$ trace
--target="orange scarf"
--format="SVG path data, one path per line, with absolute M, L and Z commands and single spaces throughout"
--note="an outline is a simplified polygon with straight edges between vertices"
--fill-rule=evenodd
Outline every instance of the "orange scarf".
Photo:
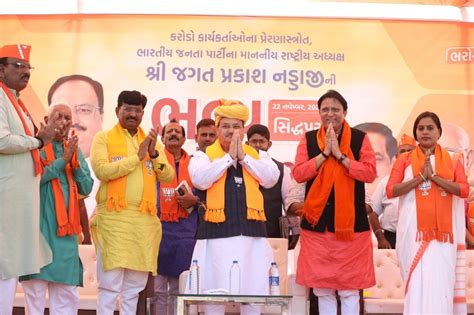
M 140 211 L 143 213 L 148 212 L 152 215 L 156 215 L 156 174 L 153 168 L 153 163 L 147 154 L 146 158 L 140 162 L 143 176 L 143 194 L 140 206 Z M 128 144 L 124 130 L 118 122 L 112 129 L 107 132 L 108 141 L 107 145 L 109 160 L 111 162 L 136 154 L 135 152 L 129 153 L 128 150 Z M 127 176 L 122 176 L 122 177 L 109 181 L 107 189 L 106 206 L 107 210 L 111 211 L 113 210 L 120 211 L 128 207 L 126 196 L 126 186 Z M 138 144 L 142 143 L 145 140 L 146 136 L 142 129 L 139 127 L 137 132 Z
M 178 222 L 180 218 L 188 218 L 188 212 L 183 208 L 178 205 L 177 201 L 175 196 L 172 197 L 170 201 L 166 201 L 164 194 L 160 192 L 160 220 L 166 222 Z M 181 158 L 179 162 L 179 176 L 177 179 L 176 172 L 171 183 L 167 184 L 160 182 L 160 188 L 176 188 L 179 183 L 183 180 L 187 180 L 186 181 L 192 190 L 192 183 L 189 174 L 188 169 L 190 158 L 188 154 L 183 150 L 181 150 L 182 154 Z M 164 152 L 165 152 L 167 158 L 170 165 L 175 165 L 174 156 L 165 148 Z
M 424 196 L 417 185 L 415 191 L 417 215 L 417 241 L 430 241 L 435 239 L 441 242 L 446 242 L 453 243 L 452 216 L 452 195 L 442 189 L 435 183 L 431 180 L 431 189 L 426 191 L 427 195 Z M 451 157 L 447 151 L 437 144 L 435 150 L 435 173 L 443 179 L 454 180 L 454 169 Z M 422 169 L 426 159 L 427 158 L 419 146 L 411 153 L 411 160 L 413 175 L 416 179 Z
M 207 204 L 205 209 L 204 220 L 208 222 L 217 223 L 225 222 L 225 185 L 227 172 L 224 173 L 206 192 L 206 202 Z M 259 189 L 259 182 L 247 171 L 245 167 L 242 167 L 243 177 L 245 188 L 246 197 L 247 215 L 247 220 L 266 221 L 264 210 L 264 203 L 263 196 Z M 206 153 L 212 162 L 216 158 L 224 157 L 225 153 L 221 146 L 219 141 L 215 141 L 214 143 L 206 148 Z M 246 144 L 242 145 L 244 152 L 255 159 L 259 159 L 260 158 L 256 150 Z
M 62 237 L 68 235 L 81 235 L 82 229 L 80 222 L 80 218 L 78 198 L 78 189 L 73 177 L 73 171 L 79 167 L 79 164 L 76 151 L 73 155 L 70 162 L 65 165 L 65 171 L 68 183 L 69 191 L 69 199 L 68 210 L 66 210 L 64 196 L 59 178 L 52 179 L 52 187 L 55 205 L 55 211 L 58 229 L 57 230 L 57 236 Z M 44 162 L 46 166 L 50 165 L 56 158 L 52 144 L 48 144 L 44 148 L 46 159 Z M 63 151 L 68 142 L 64 141 L 63 144 Z
M 473 235 L 474 235 L 474 202 L 473 202 L 469 203 L 469 205 L 467 219 L 467 224 L 469 232 Z
M 21 121 L 26 135 L 32 137 L 34 137 L 24 117 L 24 113 L 29 117 L 31 117 L 29 113 L 23 103 L 20 99 L 16 100 L 16 99 L 10 90 L 0 81 L 0 86 L 8 97 L 15 110 Z M 34 176 L 41 175 L 43 172 L 43 167 L 41 163 L 40 155 L 39 154 L 39 150 L 35 149 L 30 150 L 33 159 L 34 165 Z
M 311 187 L 305 200 L 303 211 L 305 217 L 311 225 L 315 226 L 318 222 L 324 210 L 332 189 L 334 185 L 335 203 L 335 236 L 337 240 L 349 241 L 354 239 L 354 229 L 355 217 L 354 196 L 355 180 L 346 175 L 345 168 L 340 162 L 339 164 L 331 154 L 323 163 L 320 167 L 318 174 Z M 345 154 L 349 159 L 355 159 L 350 147 L 351 141 L 351 128 L 345 120 L 344 122 L 342 132 L 341 142 L 339 146 L 341 153 Z M 326 130 L 324 128 L 320 128 L 317 133 L 317 140 L 318 146 L 322 152 L 324 151 Z

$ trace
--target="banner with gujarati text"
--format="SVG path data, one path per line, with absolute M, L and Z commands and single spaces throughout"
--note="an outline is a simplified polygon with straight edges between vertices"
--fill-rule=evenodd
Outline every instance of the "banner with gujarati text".
M 337 89 L 348 101 L 347 120 L 351 126 L 366 122 L 382 123 L 390 128 L 397 139 L 405 132 L 411 135 L 414 118 L 425 110 L 435 111 L 448 126 L 444 133 L 454 132 L 453 147 L 466 153 L 472 165 L 471 149 L 474 145 L 474 25 L 468 23 L 297 18 L 280 18 L 126 15 L 57 15 L 53 16 L 0 16 L 0 44 L 24 43 L 32 45 L 31 64 L 34 68 L 29 86 L 21 98 L 33 110 L 36 120 L 41 119 L 47 109 L 49 89 L 58 78 L 74 74 L 86 75 L 101 84 L 104 97 L 103 114 L 98 104 L 77 96 L 71 102 L 78 129 L 94 131 L 111 128 L 117 121 L 115 110 L 117 95 L 123 90 L 138 90 L 149 98 L 142 124 L 147 131 L 152 125 L 161 128 L 170 118 L 177 118 L 186 129 L 188 141 L 185 146 L 190 153 L 194 151 L 195 126 L 200 119 L 211 117 L 219 98 L 239 99 L 251 108 L 251 118 L 247 124 L 262 123 L 270 129 L 273 144 L 270 154 L 281 161 L 294 161 L 297 142 L 306 131 L 320 127 L 317 98 L 329 89 Z M 374 148 L 384 149 L 384 141 L 377 143 L 375 137 L 371 139 Z M 78 92 L 79 87 L 72 87 L 68 93 Z M 62 100 L 53 92 L 52 99 Z

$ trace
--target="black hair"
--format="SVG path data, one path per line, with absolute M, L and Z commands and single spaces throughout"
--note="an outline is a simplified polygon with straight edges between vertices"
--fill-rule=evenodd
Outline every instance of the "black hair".
M 102 114 L 104 111 L 104 97 L 103 86 L 99 82 L 94 80 L 87 76 L 78 74 L 73 74 L 75 75 L 64 76 L 57 79 L 51 86 L 48 93 L 48 106 L 51 106 L 52 97 L 55 91 L 63 84 L 69 81 L 77 80 L 86 82 L 90 84 L 95 92 L 98 99 L 99 112 Z
M 343 107 L 343 111 L 347 111 L 347 102 L 342 95 L 338 92 L 334 90 L 328 90 L 326 93 L 321 96 L 318 100 L 318 109 L 322 108 L 321 107 L 322 102 L 327 98 L 333 98 L 339 101 Z
M 214 120 L 209 118 L 205 118 L 205 119 L 200 120 L 197 125 L 196 128 L 197 132 L 200 128 L 204 127 L 215 126 L 215 122 Z
M 178 120 L 176 118 L 172 118 L 164 127 L 163 125 L 162 132 L 162 137 L 164 137 L 166 127 L 167 127 L 169 123 L 175 123 L 179 124 Z M 184 127 L 180 125 L 182 132 L 183 137 L 186 137 L 185 130 L 185 128 Z
M 262 136 L 268 140 L 266 141 L 270 141 L 270 134 L 269 129 L 265 126 L 261 124 L 253 124 L 255 125 L 251 125 L 247 132 L 247 139 L 250 140 L 250 139 L 254 134 L 258 134 Z
M 124 90 L 119 94 L 117 103 L 117 107 L 120 108 L 123 104 L 124 103 L 132 105 L 141 105 L 143 109 L 144 108 L 145 108 L 147 102 L 147 98 L 139 92 L 135 90 L 131 91 Z
M 356 125 L 354 128 L 366 132 L 370 132 L 377 133 L 385 137 L 386 143 L 386 151 L 391 160 L 397 153 L 398 146 L 396 138 L 394 137 L 391 129 L 387 126 L 381 123 L 375 122 L 368 122 Z
M 420 114 L 419 114 L 415 120 L 413 128 L 413 135 L 416 141 L 417 140 L 418 141 L 416 133 L 417 128 L 421 119 L 426 118 L 431 118 L 440 132 L 440 137 L 442 133 L 442 131 L 441 122 L 438 116 L 433 112 L 426 111 Z

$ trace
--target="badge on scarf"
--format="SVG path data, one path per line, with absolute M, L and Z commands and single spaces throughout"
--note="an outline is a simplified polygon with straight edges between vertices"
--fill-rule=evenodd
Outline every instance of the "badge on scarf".
M 153 164 L 151 160 L 145 160 L 145 166 L 147 170 L 149 176 L 151 176 L 153 171 Z
M 174 188 L 166 187 L 164 188 L 162 188 L 164 198 L 165 197 L 165 202 L 170 202 L 172 197 L 175 196 L 175 190 Z
M 421 190 L 422 193 L 420 194 L 423 196 L 427 196 L 429 194 L 428 191 L 429 190 L 432 188 L 431 183 L 431 181 L 427 180 L 428 181 L 423 181 L 420 185 L 419 183 L 418 189 Z
M 243 178 L 241 177 L 234 176 L 234 180 L 237 185 L 237 187 L 240 187 L 241 186 L 243 182 Z

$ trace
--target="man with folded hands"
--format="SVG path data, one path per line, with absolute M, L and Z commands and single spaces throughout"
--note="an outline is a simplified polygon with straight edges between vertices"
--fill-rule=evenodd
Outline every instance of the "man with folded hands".
M 199 209 L 199 221 L 196 244 L 192 259 L 198 259 L 199 268 L 200 293 L 219 288 L 228 289 L 230 268 L 234 260 L 238 261 L 240 272 L 240 294 L 263 295 L 269 294 L 268 271 L 273 260 L 273 253 L 266 236 L 264 201 L 260 188 L 271 188 L 277 183 L 279 175 L 278 168 L 265 151 L 258 152 L 251 147 L 242 143 L 245 123 L 249 117 L 249 109 L 239 101 L 221 100 L 220 105 L 215 110 L 215 120 L 218 131 L 218 138 L 214 143 L 206 148 L 205 155 L 195 155 L 190 162 L 189 171 L 193 185 L 202 203 Z M 205 314 L 224 314 L 225 305 L 206 305 Z M 246 305 L 241 307 L 241 314 L 260 314 L 260 307 Z

